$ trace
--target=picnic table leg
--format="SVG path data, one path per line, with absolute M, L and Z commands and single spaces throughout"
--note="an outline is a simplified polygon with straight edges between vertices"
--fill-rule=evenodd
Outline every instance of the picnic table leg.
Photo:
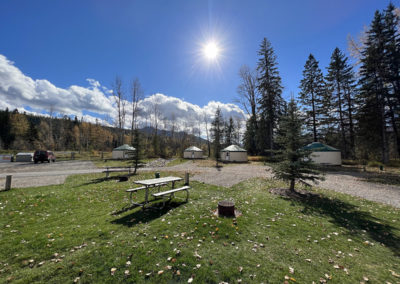
M 109 176 L 109 169 L 107 166 L 106 171 L 106 178 L 110 177 Z
M 172 181 L 172 189 L 176 188 L 175 187 L 175 181 Z
M 146 186 L 145 193 L 145 201 L 143 205 L 143 209 L 145 209 L 145 206 L 148 202 L 148 196 L 149 190 L 149 186 Z

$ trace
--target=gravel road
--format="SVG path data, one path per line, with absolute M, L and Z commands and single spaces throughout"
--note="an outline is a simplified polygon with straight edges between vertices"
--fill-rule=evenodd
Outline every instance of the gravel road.
M 96 168 L 92 162 L 88 161 L 59 161 L 61 162 L 49 163 L 38 163 L 40 164 L 18 162 L 12 163 L 0 163 L 0 185 L 3 187 L 7 175 L 12 175 L 12 187 L 25 187 L 40 186 L 65 183 L 64 182 L 67 176 L 74 174 L 96 173 L 104 170 Z
M 88 161 L 61 161 L 63 162 L 37 164 L 29 163 L 0 163 L 0 184 L 2 188 L 5 183 L 5 177 L 10 174 L 13 175 L 12 187 L 26 187 L 47 185 L 54 184 L 62 184 L 67 176 L 73 174 L 96 173 L 102 172 L 103 169 L 96 168 L 92 162 Z M 166 171 L 189 172 L 192 180 L 198 181 L 215 185 L 229 187 L 247 179 L 257 177 L 264 177 L 271 178 L 272 174 L 269 167 L 261 165 L 251 164 L 230 164 L 218 169 L 214 167 L 202 167 L 191 161 L 171 167 L 152 167 L 140 169 L 140 171 Z M 363 181 L 367 174 L 355 172 L 335 172 L 326 174 L 325 181 L 319 183 L 319 187 L 328 189 L 391 205 L 400 209 L 400 187 L 396 186 L 373 183 Z

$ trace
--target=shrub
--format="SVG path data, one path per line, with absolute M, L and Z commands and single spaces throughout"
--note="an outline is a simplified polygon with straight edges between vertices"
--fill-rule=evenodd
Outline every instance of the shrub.
M 372 167 L 379 167 L 384 165 L 380 162 L 376 161 L 369 161 L 367 165 L 367 166 Z

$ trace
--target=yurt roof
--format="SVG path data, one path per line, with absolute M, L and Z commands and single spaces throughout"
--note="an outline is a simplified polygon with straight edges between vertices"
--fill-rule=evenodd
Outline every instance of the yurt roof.
M 318 142 L 313 142 L 304 147 L 304 149 L 306 149 L 310 150 L 314 152 L 340 152 L 340 150 L 325 144 Z
M 192 146 L 184 150 L 186 152 L 202 152 L 204 151 L 195 146 Z
M 227 147 L 220 151 L 223 152 L 247 152 L 246 150 L 236 145 L 231 145 Z
M 123 145 L 113 149 L 113 151 L 135 151 L 135 148 L 131 146 L 127 145 L 129 144 L 125 144 Z

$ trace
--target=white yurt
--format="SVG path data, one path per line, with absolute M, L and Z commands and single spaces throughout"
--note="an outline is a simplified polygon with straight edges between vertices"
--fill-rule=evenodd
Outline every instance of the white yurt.
M 341 152 L 340 150 L 330 146 L 324 144 L 319 142 L 314 142 L 310 144 L 309 144 L 303 148 L 313 151 L 312 152 L 310 156 L 310 157 L 315 163 L 323 165 L 341 165 L 342 161 L 341 160 Z
M 135 148 L 126 144 L 123 145 L 113 149 L 112 154 L 112 159 L 126 159 L 133 158 L 134 154 Z
M 24 153 L 20 152 L 22 153 L 17 153 L 16 156 L 16 162 L 32 162 L 33 160 L 33 153 Z
M 226 162 L 246 162 L 248 161 L 247 152 L 246 150 L 236 145 L 231 145 L 221 150 L 220 157 L 221 155 L 221 161 Z
M 184 150 L 183 157 L 187 159 L 202 159 L 203 157 L 203 150 L 195 146 L 192 146 Z

